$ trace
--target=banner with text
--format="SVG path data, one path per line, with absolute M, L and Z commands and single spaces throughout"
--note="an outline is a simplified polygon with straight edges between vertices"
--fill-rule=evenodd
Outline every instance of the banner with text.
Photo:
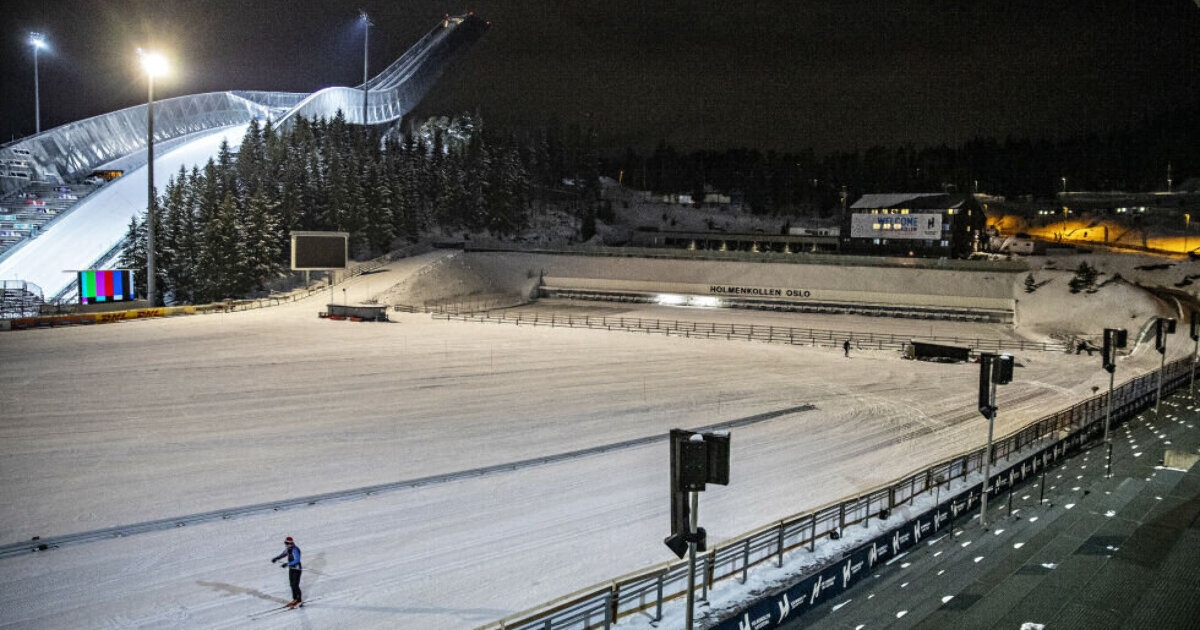
M 851 236 L 857 238 L 876 238 L 922 240 L 942 240 L 942 216 L 938 214 L 852 214 L 851 219 Z

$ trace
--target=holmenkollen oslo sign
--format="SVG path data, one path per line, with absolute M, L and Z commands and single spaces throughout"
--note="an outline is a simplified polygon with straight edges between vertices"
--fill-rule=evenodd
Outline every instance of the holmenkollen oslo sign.
M 710 294 L 727 296 L 740 295 L 764 297 L 794 297 L 807 298 L 811 297 L 811 291 L 802 289 L 787 288 L 746 287 L 742 286 L 710 285 L 709 290 Z

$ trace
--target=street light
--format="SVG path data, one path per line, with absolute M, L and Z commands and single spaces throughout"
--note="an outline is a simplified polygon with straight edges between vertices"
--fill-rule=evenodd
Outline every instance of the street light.
M 1012 383 L 1014 360 L 1010 354 L 997 355 L 992 353 L 981 353 L 979 359 L 980 367 L 979 410 L 989 421 L 987 445 L 983 455 L 983 487 L 981 495 L 980 521 L 983 528 L 987 529 L 986 513 L 988 501 L 990 470 L 993 454 L 994 421 L 997 414 L 996 395 L 997 385 Z
M 151 307 L 156 305 L 155 217 L 154 171 L 153 130 L 154 79 L 165 74 L 167 70 L 167 61 L 161 54 L 143 51 L 140 47 L 138 51 L 142 67 L 146 74 L 148 81 L 147 148 L 148 161 L 147 168 L 147 217 L 148 231 L 147 254 L 147 298 Z
M 364 24 L 364 56 L 363 85 L 363 126 L 368 124 L 368 87 L 369 82 L 368 71 L 368 55 L 369 29 L 373 24 L 365 10 L 359 9 L 359 15 L 361 20 Z
M 32 32 L 29 35 L 29 44 L 33 47 L 34 59 L 35 104 L 35 133 L 40 133 L 40 97 L 38 71 L 38 54 L 39 50 L 46 47 L 45 37 L 42 33 Z
M 1128 338 L 1126 329 L 1113 329 L 1105 328 L 1103 336 L 1102 366 L 1110 375 L 1110 384 L 1107 399 L 1107 408 L 1104 426 L 1104 440 L 1106 447 L 1106 476 L 1111 477 L 1111 458 L 1112 448 L 1109 434 L 1113 397 L 1116 360 L 1119 349 L 1126 347 Z
M 1184 253 L 1186 254 L 1189 252 L 1188 247 L 1188 236 L 1190 221 L 1190 213 L 1185 213 L 1185 242 Z

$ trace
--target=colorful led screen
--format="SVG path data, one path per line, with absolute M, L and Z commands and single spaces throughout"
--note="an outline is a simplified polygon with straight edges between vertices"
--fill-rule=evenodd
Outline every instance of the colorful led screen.
M 78 272 L 80 304 L 87 304 L 120 301 L 130 301 L 134 299 L 133 279 L 131 270 L 87 270 Z

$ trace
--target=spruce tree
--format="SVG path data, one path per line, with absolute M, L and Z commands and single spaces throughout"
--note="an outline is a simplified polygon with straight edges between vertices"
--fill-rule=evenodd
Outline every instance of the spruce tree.
M 146 244 L 148 237 L 144 221 L 140 221 L 138 217 L 134 216 L 130 220 L 118 264 L 119 268 L 133 270 L 133 274 L 136 296 L 145 300 L 147 291 L 146 274 L 147 263 L 146 254 Z
M 281 258 L 280 237 L 275 209 L 262 191 L 251 196 L 247 201 L 245 226 L 243 232 L 243 252 L 244 258 L 241 264 L 244 278 L 242 285 L 248 288 L 261 289 L 267 280 L 271 279 L 281 271 Z

